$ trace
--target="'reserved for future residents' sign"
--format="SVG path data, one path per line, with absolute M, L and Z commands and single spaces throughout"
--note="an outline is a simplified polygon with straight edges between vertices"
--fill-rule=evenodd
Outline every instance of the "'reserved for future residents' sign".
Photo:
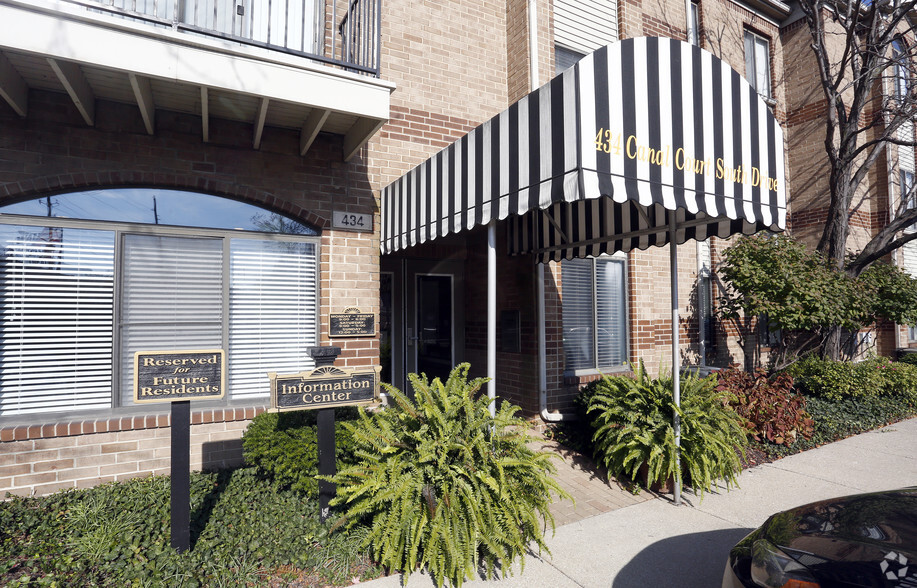
M 362 369 L 354 368 L 339 368 L 331 366 L 323 366 L 312 370 L 289 375 L 268 374 L 271 384 L 271 408 L 275 411 L 314 409 L 374 403 L 378 400 L 379 377 L 380 367 Z
M 144 351 L 136 352 L 134 356 L 134 401 L 138 403 L 171 402 L 186 400 L 202 400 L 223 398 L 225 394 L 225 355 L 222 349 L 214 350 L 188 350 Z

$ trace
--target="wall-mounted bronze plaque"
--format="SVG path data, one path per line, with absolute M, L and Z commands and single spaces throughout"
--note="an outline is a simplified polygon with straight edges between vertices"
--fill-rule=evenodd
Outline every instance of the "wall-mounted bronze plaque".
M 330 314 L 329 333 L 329 337 L 375 336 L 375 331 L 374 314 L 370 313 L 361 313 L 359 309 L 353 307 L 345 309 L 344 313 L 335 314 L 335 313 Z
M 134 353 L 134 403 L 171 402 L 185 400 L 202 400 L 223 398 L 225 393 L 225 355 L 222 349 L 214 350 L 189 350 L 143 351 Z
M 351 405 L 370 404 L 377 402 L 379 395 L 379 367 L 361 369 L 355 368 L 339 368 L 332 366 L 323 366 L 310 371 L 289 375 L 268 374 L 271 384 L 271 408 L 275 411 L 314 409 Z

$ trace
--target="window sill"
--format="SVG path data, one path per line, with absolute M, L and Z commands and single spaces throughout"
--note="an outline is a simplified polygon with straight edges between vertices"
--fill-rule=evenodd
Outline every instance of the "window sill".
M 53 417 L 36 424 L 0 425 L 0 442 L 9 442 L 93 434 L 169 427 L 170 414 L 161 414 L 100 418 L 87 417 L 82 419 L 56 421 Z M 266 409 L 262 406 L 228 407 L 196 410 L 191 413 L 191 425 L 218 423 L 252 419 Z
M 586 369 L 565 371 L 563 377 L 564 385 L 570 386 L 574 385 L 578 386 L 600 379 L 604 376 L 609 375 L 620 375 L 631 372 L 630 366 L 625 365 L 601 369 Z

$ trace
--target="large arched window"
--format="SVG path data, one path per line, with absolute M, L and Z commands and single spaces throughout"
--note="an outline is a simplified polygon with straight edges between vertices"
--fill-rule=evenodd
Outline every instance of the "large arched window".
M 250 205 L 210 195 L 167 190 L 133 189 L 129 190 L 99 190 L 57 195 L 0 207 L 0 345 L 0 418 L 35 413 L 89 411 L 143 412 L 133 401 L 133 356 L 136 351 L 222 349 L 227 351 L 227 391 L 225 403 L 265 403 L 269 393 L 268 372 L 294 373 L 313 366 L 307 350 L 317 341 L 318 267 L 318 231 L 291 218 Z

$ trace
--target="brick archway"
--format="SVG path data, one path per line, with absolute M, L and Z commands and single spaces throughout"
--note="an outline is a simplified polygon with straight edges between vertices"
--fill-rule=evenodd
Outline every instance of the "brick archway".
M 275 197 L 271 193 L 248 186 L 204 178 L 162 173 L 110 171 L 71 173 L 44 176 L 0 185 L 0 205 L 51 195 L 70 193 L 90 189 L 136 188 L 184 190 L 232 199 L 286 215 L 309 224 L 317 229 L 324 229 L 331 225 L 329 221 L 297 205 Z

